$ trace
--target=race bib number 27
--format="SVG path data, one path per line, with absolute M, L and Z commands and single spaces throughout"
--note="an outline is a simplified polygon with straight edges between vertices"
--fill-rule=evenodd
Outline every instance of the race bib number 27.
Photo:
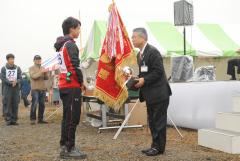
M 11 70 L 7 69 L 6 72 L 6 78 L 10 81 L 16 81 L 17 79 L 17 69 L 15 70 Z

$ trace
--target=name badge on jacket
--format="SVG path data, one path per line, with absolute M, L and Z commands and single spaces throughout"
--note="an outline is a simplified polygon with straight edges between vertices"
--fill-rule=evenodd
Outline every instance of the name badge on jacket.
M 145 62 L 141 67 L 141 72 L 148 72 L 148 66 L 145 65 Z

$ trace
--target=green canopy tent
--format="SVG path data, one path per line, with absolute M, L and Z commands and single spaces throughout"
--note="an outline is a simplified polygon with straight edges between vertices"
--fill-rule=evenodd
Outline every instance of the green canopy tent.
M 107 26 L 106 21 L 94 21 L 94 23 L 89 37 L 85 47 L 84 48 L 83 55 L 82 53 L 81 60 L 82 62 L 87 60 L 88 59 L 93 59 L 97 61 L 99 58 L 101 51 L 101 47 L 105 37 Z
M 187 38 L 186 36 L 187 43 L 186 47 L 187 51 L 187 55 L 195 56 L 218 57 L 232 57 L 237 56 L 236 50 L 240 48 L 240 39 L 235 35 L 240 35 L 240 31 L 238 25 L 230 25 L 208 24 L 197 24 L 187 28 Z M 157 47 L 163 56 L 170 56 L 183 55 L 183 40 L 182 27 L 177 27 L 173 24 L 169 22 L 145 22 L 141 25 L 146 28 L 148 32 L 149 38 L 149 43 L 150 43 Z M 103 43 L 106 32 L 107 25 L 106 21 L 94 21 L 92 29 L 80 60 L 83 62 L 90 59 L 98 61 L 101 51 L 102 43 Z M 137 25 L 134 23 L 126 23 L 126 28 L 130 34 L 132 30 Z

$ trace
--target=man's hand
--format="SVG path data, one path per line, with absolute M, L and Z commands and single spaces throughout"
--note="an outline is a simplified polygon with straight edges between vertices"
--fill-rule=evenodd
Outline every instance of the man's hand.
M 12 83 L 12 87 L 15 87 L 17 83 L 17 81 L 13 81 Z
M 41 68 L 41 72 L 44 73 L 48 72 L 50 70 L 43 68 Z
M 144 84 L 145 80 L 144 82 L 144 78 L 139 78 L 138 80 L 139 82 L 134 86 L 137 88 L 141 88 Z
M 86 91 L 86 87 L 85 84 L 82 84 L 81 88 L 82 92 L 85 92 Z

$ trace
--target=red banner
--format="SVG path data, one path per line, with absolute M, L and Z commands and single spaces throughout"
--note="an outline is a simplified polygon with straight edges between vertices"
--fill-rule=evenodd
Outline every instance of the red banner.
M 94 90 L 94 95 L 101 100 L 107 105 L 115 110 L 119 110 L 120 106 L 125 102 L 128 96 L 128 92 L 125 86 L 124 87 L 125 79 L 122 69 L 126 65 L 132 64 L 135 60 L 134 51 L 129 38 L 126 30 L 123 23 L 115 4 L 113 4 L 110 10 L 110 14 L 108 22 L 107 32 L 105 38 L 102 48 L 101 55 L 99 60 L 95 92 Z

